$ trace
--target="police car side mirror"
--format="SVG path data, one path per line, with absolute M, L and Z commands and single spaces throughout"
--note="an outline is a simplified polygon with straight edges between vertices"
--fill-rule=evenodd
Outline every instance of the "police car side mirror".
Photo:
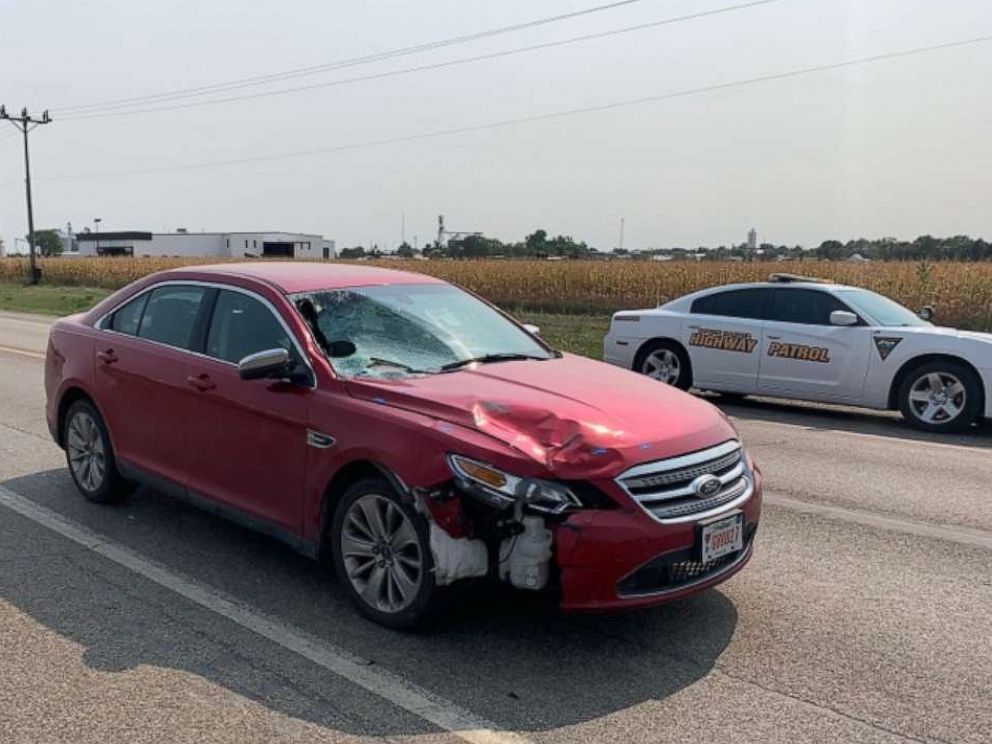
M 931 305 L 927 305 L 920 310 L 918 314 L 920 318 L 928 322 L 932 320 L 936 313 L 935 308 Z
M 830 317 L 830 323 L 835 326 L 852 326 L 858 324 L 858 316 L 853 312 L 842 310 L 836 310 L 831 312 Z
M 540 336 L 540 327 L 533 324 L 525 323 L 521 325 L 528 333 L 534 336 Z

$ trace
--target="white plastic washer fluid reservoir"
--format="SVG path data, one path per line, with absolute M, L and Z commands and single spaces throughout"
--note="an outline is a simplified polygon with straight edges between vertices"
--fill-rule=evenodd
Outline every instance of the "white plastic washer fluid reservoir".
M 545 528 L 543 518 L 536 516 L 525 516 L 522 520 L 524 531 L 515 536 L 504 539 L 501 546 L 500 556 L 503 560 L 499 568 L 500 578 L 509 580 L 512 585 L 518 588 L 533 590 L 540 590 L 547 585 L 549 574 L 549 561 L 552 555 L 552 533 Z

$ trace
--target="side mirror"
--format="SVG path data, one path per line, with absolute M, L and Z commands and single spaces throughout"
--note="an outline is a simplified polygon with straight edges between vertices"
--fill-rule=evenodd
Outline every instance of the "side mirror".
M 356 353 L 357 347 L 353 342 L 346 340 L 339 340 L 328 343 L 327 348 L 328 356 L 332 358 L 343 358 L 351 356 Z
M 830 317 L 830 324 L 836 326 L 852 326 L 858 324 L 858 316 L 853 312 L 842 310 L 836 310 L 831 312 Z
M 918 314 L 920 318 L 928 322 L 932 320 L 936 314 L 935 308 L 931 305 L 926 305 L 920 310 Z
M 239 376 L 244 380 L 252 380 L 275 377 L 290 377 L 292 373 L 289 353 L 286 349 L 275 348 L 251 354 L 241 359 L 238 365 Z
M 532 335 L 536 336 L 540 336 L 540 327 L 536 325 L 532 324 L 525 323 L 521 325 L 526 331 Z

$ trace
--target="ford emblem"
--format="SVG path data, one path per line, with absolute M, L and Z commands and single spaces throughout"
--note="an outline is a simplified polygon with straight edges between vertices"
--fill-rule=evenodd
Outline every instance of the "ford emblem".
M 719 478 L 711 474 L 705 474 L 697 478 L 691 483 L 690 487 L 694 494 L 699 498 L 709 498 L 717 495 L 722 488 L 722 483 Z

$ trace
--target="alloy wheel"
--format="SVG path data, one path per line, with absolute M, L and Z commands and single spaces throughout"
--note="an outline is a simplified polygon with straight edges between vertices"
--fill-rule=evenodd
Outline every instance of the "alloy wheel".
M 681 365 L 677 354 L 669 349 L 659 349 L 650 353 L 645 359 L 642 365 L 642 373 L 652 378 L 673 386 L 678 380 L 681 372 Z
M 909 405 L 914 415 L 925 423 L 937 425 L 946 424 L 958 418 L 965 409 L 967 402 L 967 391 L 965 386 L 956 375 L 946 372 L 930 372 L 919 377 L 912 385 L 909 392 Z
M 81 487 L 88 492 L 96 492 L 102 485 L 106 475 L 107 460 L 102 434 L 95 420 L 85 411 L 75 413 L 69 423 L 66 445 L 71 469 Z
M 341 529 L 339 548 L 348 580 L 365 603 L 378 611 L 390 613 L 400 612 L 410 606 L 416 598 L 424 577 L 424 560 L 416 529 L 408 516 L 396 503 L 382 495 L 368 494 L 359 498 L 347 509 Z

